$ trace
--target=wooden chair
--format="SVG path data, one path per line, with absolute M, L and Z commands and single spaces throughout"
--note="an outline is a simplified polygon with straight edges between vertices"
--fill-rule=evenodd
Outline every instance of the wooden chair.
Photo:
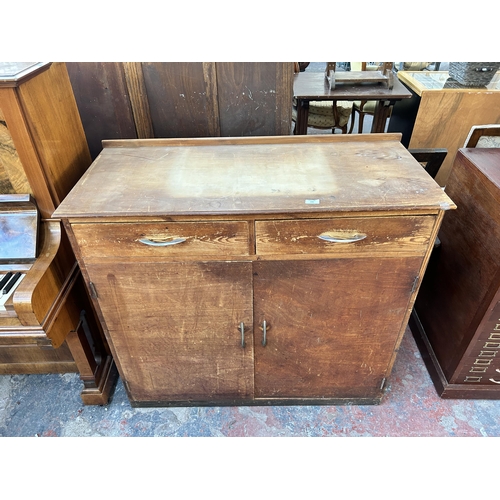
M 377 101 L 353 101 L 351 125 L 348 133 L 352 133 L 355 121 L 355 115 L 357 112 L 359 116 L 358 125 L 358 133 L 362 133 L 365 115 L 374 115 Z M 351 71 L 373 71 L 380 70 L 384 75 L 386 70 L 392 70 L 393 64 L 385 62 L 379 63 L 355 62 L 351 62 Z
M 408 149 L 409 153 L 420 163 L 429 175 L 433 178 L 435 178 L 443 162 L 447 155 L 447 149 L 441 148 L 437 148 L 435 149 Z
M 352 113 L 353 103 L 348 101 L 311 101 L 309 105 L 308 122 L 307 126 L 319 129 L 331 129 L 333 134 L 336 129 L 340 129 L 342 133 L 347 133 L 347 126 Z M 292 120 L 296 125 L 297 111 L 297 103 L 294 98 L 292 110 Z M 325 69 L 325 73 L 332 69 L 335 71 L 336 67 L 336 62 L 328 62 Z
M 465 142 L 464 147 L 467 148 L 500 148 L 500 124 L 491 124 L 487 125 L 477 125 L 472 127 Z

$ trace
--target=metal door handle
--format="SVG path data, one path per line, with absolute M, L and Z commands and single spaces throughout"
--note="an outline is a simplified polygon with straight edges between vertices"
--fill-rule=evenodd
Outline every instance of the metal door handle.
M 262 346 L 265 347 L 267 343 L 267 322 L 264 320 L 262 323 L 263 337 L 262 342 Z
M 239 326 L 239 328 L 241 332 L 241 347 L 244 348 L 245 348 L 246 344 L 245 343 L 244 324 L 242 321 Z
M 143 244 L 151 246 L 169 246 L 178 244 L 182 243 L 186 241 L 186 238 L 175 238 L 170 240 L 162 241 L 155 240 L 147 238 L 142 238 L 138 240 L 138 241 Z

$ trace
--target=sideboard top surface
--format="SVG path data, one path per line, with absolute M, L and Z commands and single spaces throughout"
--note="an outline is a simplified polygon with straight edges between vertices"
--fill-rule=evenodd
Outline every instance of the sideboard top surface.
M 70 218 L 104 216 L 203 215 L 339 211 L 402 210 L 408 209 L 447 210 L 455 206 L 442 190 L 400 143 L 398 134 L 368 134 L 348 137 L 332 136 L 290 136 L 250 138 L 163 139 L 104 141 L 104 149 L 56 211 L 54 217 Z

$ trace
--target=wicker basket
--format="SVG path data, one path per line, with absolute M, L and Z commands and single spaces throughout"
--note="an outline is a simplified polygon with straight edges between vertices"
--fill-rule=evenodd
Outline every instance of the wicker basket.
M 449 76 L 464 86 L 485 86 L 489 84 L 496 72 L 500 67 L 500 62 L 449 62 Z

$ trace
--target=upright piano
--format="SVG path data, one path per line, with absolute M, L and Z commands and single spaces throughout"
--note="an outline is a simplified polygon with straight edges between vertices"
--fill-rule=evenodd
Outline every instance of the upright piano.
M 117 378 L 117 371 L 99 321 L 88 296 L 73 252 L 59 221 L 51 219 L 51 214 L 92 162 L 66 69 L 64 63 L 0 63 L 0 375 L 78 372 L 83 382 L 81 397 L 85 404 L 106 404 Z

